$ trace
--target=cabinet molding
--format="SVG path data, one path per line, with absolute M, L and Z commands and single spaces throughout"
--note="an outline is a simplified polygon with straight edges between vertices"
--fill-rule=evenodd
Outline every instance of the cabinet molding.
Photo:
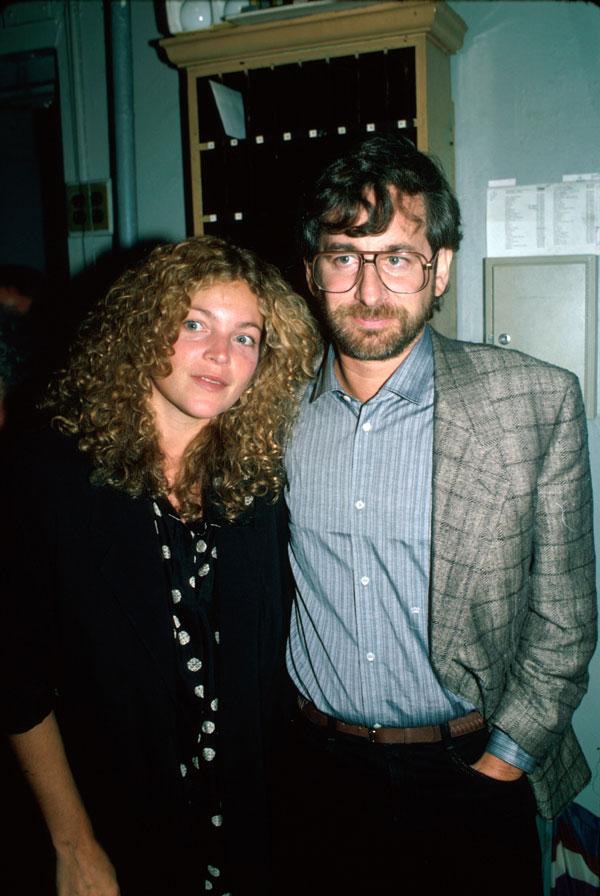
M 290 62 L 366 52 L 412 44 L 418 35 L 426 35 L 429 41 L 448 53 L 453 53 L 460 49 L 466 27 L 462 19 L 443 2 L 396 1 L 373 3 L 288 19 L 241 25 L 226 22 L 207 30 L 183 33 L 160 41 L 170 61 L 180 68 L 193 69 L 196 76 L 206 74 L 275 65 Z

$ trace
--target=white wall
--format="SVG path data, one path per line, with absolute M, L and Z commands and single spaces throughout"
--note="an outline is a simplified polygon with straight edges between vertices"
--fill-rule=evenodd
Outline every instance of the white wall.
M 560 181 L 565 173 L 600 172 L 600 10 L 589 2 L 476 2 L 456 0 L 449 4 L 469 26 L 462 49 L 452 58 L 452 78 L 456 131 L 456 187 L 464 218 L 464 242 L 457 259 L 458 277 L 458 338 L 481 342 L 483 338 L 483 292 L 482 261 L 486 254 L 485 231 L 486 189 L 489 179 L 515 177 L 520 184 Z M 594 774 L 592 782 L 577 800 L 600 815 L 600 654 L 597 650 L 592 666 L 590 688 L 575 717 L 575 727 Z M 595 494 L 600 497 L 600 419 L 589 421 L 590 447 Z M 596 533 L 600 540 L 600 516 L 596 499 Z
M 140 239 L 157 239 L 174 241 L 185 237 L 184 189 L 179 88 L 179 72 L 159 58 L 156 43 L 159 37 L 152 0 L 135 0 L 131 5 L 134 82 L 135 130 L 137 165 L 138 218 Z

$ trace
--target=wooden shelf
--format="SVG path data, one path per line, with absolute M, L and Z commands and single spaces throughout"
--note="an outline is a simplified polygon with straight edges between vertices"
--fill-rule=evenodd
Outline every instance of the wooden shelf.
M 180 68 L 193 69 L 196 76 L 207 74 L 275 65 L 291 62 L 367 52 L 411 44 L 419 35 L 426 36 L 431 43 L 447 53 L 454 53 L 461 47 L 466 25 L 445 3 L 405 0 L 400 2 L 357 3 L 355 8 L 349 8 L 342 3 L 339 11 L 322 12 L 295 18 L 242 25 L 226 22 L 205 30 L 182 33 L 160 42 L 170 61 Z

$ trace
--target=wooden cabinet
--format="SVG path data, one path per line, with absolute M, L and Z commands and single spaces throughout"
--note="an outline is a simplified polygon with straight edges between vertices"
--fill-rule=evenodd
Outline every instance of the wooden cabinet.
M 278 265 L 299 290 L 304 278 L 293 235 L 303 183 L 311 183 L 324 164 L 344 151 L 361 133 L 397 131 L 440 159 L 451 181 L 453 177 L 453 110 L 450 89 L 450 55 L 461 47 L 465 24 L 444 2 L 397 2 L 323 4 L 328 8 L 315 13 L 283 18 L 256 15 L 246 24 L 244 15 L 207 30 L 180 34 L 160 42 L 170 61 L 186 72 L 187 98 L 188 173 L 194 233 L 215 233 L 250 247 Z M 214 101 L 211 80 L 240 92 L 244 102 L 246 139 L 226 136 Z M 436 315 L 436 328 L 455 335 L 455 302 L 450 294 L 440 315 Z

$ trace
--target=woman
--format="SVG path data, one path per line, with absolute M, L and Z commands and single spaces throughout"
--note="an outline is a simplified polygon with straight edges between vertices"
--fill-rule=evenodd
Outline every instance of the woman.
M 3 716 L 18 758 L 40 804 L 56 853 L 59 896 L 129 896 L 266 893 L 268 736 L 274 722 L 285 633 L 286 550 L 282 502 L 282 442 L 293 418 L 300 388 L 312 371 L 317 341 L 306 307 L 269 264 L 216 238 L 195 238 L 155 249 L 139 269 L 125 273 L 85 324 L 69 365 L 57 383 L 50 404 L 54 427 L 22 453 L 11 470 L 8 508 L 10 588 L 3 602 L 8 645 Z

